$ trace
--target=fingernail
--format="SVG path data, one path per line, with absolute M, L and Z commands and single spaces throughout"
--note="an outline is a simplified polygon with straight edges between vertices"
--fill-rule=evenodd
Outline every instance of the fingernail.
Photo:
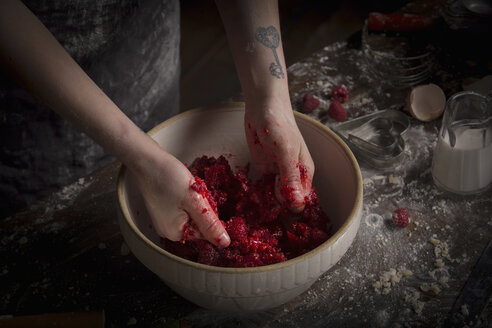
M 225 232 L 221 234 L 219 238 L 216 239 L 218 246 L 224 248 L 228 246 L 229 246 L 230 242 L 231 242 L 230 238 L 227 233 L 225 233 Z
M 305 203 L 305 198 L 301 192 L 296 192 L 295 194 L 294 201 L 293 203 L 297 206 L 303 206 Z

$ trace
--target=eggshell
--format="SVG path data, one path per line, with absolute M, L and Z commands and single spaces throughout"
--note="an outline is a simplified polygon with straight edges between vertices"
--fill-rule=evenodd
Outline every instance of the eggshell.
M 437 84 L 429 84 L 418 86 L 412 89 L 407 100 L 407 106 L 410 113 L 413 117 L 421 121 L 427 122 L 440 117 L 444 110 L 446 102 L 446 98 L 442 89 Z

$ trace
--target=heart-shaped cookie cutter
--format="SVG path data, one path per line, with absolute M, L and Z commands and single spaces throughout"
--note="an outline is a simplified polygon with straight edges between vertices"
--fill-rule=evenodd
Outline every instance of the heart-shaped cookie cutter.
M 358 158 L 377 168 L 389 168 L 400 162 L 404 155 L 405 143 L 403 137 L 410 124 L 408 116 L 398 110 L 388 109 L 369 114 L 341 124 L 337 126 L 334 130 L 347 144 Z

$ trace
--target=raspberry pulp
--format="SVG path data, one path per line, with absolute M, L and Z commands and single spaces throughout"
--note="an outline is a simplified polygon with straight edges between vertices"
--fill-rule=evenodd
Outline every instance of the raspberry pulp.
M 174 242 L 167 239 L 160 240 L 164 248 L 170 252 L 183 258 L 205 264 L 226 267 L 247 267 L 267 265 L 285 261 L 311 250 L 328 239 L 330 235 L 330 220 L 321 208 L 314 187 L 305 199 L 306 207 L 300 214 L 295 214 L 289 211 L 287 203 L 279 203 L 275 196 L 275 174 L 266 175 L 254 182 L 247 177 L 249 165 L 243 168 L 238 168 L 234 174 L 224 156 L 218 158 L 203 156 L 196 159 L 189 168 L 190 172 L 195 176 L 195 183 L 190 187 L 208 199 L 211 206 L 216 208 L 219 217 L 231 239 L 231 245 L 226 248 L 219 248 L 206 241 L 192 238 L 191 229 L 187 228 L 181 242 Z M 300 166 L 301 175 L 303 171 Z

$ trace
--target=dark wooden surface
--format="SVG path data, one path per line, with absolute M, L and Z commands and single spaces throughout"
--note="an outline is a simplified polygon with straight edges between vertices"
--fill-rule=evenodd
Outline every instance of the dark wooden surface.
M 48 313 L 105 311 L 107 327 L 139 326 L 146 327 L 176 327 L 187 324 L 199 327 L 324 327 L 328 326 L 341 327 L 365 326 L 376 327 L 432 327 L 442 325 L 476 261 L 492 236 L 492 190 L 478 196 L 458 197 L 441 192 L 434 186 L 430 172 L 432 153 L 441 119 L 426 124 L 410 118 L 411 125 L 406 136 L 405 160 L 388 170 L 382 170 L 360 163 L 364 180 L 364 210 L 360 228 L 354 243 L 341 261 L 320 278 L 307 292 L 279 308 L 247 315 L 234 315 L 218 313 L 197 307 L 174 293 L 129 252 L 120 233 L 117 220 L 116 178 L 120 163 L 113 163 L 66 187 L 51 196 L 0 222 L 0 315 L 17 316 Z M 338 84 L 347 84 L 352 96 L 346 105 L 349 119 L 386 108 L 404 110 L 406 90 L 397 90 L 368 75 L 358 43 L 360 35 L 356 34 L 349 41 L 332 44 L 289 68 L 289 81 L 294 109 L 300 109 L 300 99 L 308 91 L 322 99 L 320 108 L 310 115 L 336 130 L 337 124 L 326 115 L 331 87 Z M 467 81 L 491 74 L 490 53 L 464 50 L 482 48 L 471 39 L 484 36 L 448 30 L 441 21 L 440 39 L 434 40 L 438 61 L 432 81 L 439 84 L 448 96 L 460 90 Z M 372 285 L 391 270 L 411 270 L 412 276 L 404 277 L 383 293 Z M 396 207 L 407 207 L 412 217 L 411 225 L 399 230 L 391 225 L 389 217 Z M 479 326 L 490 326 L 492 312 L 489 304 Z

